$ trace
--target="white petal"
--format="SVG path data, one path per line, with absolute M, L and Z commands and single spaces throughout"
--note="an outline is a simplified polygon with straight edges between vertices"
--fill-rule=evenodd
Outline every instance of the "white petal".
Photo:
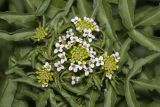
M 56 48 L 54 51 L 55 55 L 58 51 Z
M 48 83 L 44 83 L 43 85 L 42 83 L 42 87 L 48 87 Z
M 69 71 L 72 71 L 73 69 L 71 65 L 69 68 Z
M 57 43 L 56 42 L 55 47 L 60 47 L 60 45 L 61 44 Z
M 91 42 L 92 42 L 92 38 L 88 38 L 88 41 Z
M 87 71 L 85 71 L 85 76 L 88 76 L 89 74 L 89 72 Z
M 80 78 L 81 77 L 76 77 L 76 81 L 78 82 Z
M 57 69 L 58 72 L 62 70 L 61 69 L 60 67 L 58 68 Z
M 76 85 L 74 84 L 77 82 L 73 81 L 71 83 L 72 85 Z
M 77 78 L 74 76 L 72 76 L 72 80 L 75 80 Z
M 103 57 L 101 56 L 100 55 L 99 60 L 103 60 Z

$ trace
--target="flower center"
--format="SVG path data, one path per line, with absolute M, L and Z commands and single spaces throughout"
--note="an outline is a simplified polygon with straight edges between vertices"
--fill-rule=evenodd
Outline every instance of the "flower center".
M 36 35 L 34 37 L 36 41 L 39 41 L 43 39 L 47 36 L 47 33 L 48 29 L 43 27 L 40 27 L 36 28 L 36 29 L 34 33 Z
M 78 62 L 78 61 L 82 61 L 89 57 L 89 53 L 86 48 L 82 47 L 83 46 L 79 44 L 78 46 L 74 46 L 70 53 L 71 53 L 71 60 Z
M 94 26 L 93 23 L 90 22 L 86 20 L 80 20 L 82 21 L 78 21 L 75 25 L 78 29 L 79 28 L 80 31 L 83 31 L 85 29 L 90 29 L 92 32 L 94 30 Z
M 114 70 L 117 70 L 118 68 L 117 62 L 115 61 L 115 57 L 111 55 L 111 56 L 106 55 L 105 57 L 104 55 L 104 64 L 103 69 L 107 72 L 112 74 Z
M 44 84 L 44 83 L 48 83 L 48 82 L 53 80 L 52 75 L 53 77 L 53 73 L 49 71 L 45 68 L 41 67 L 43 68 L 38 68 L 37 73 L 36 71 L 38 82 Z

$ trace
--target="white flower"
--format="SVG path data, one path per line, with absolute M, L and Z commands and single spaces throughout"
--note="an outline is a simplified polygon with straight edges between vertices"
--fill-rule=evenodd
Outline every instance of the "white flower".
M 64 69 L 64 67 L 60 61 L 59 61 L 53 65 L 57 68 L 57 71 L 62 71 L 60 70 Z
M 120 53 L 116 52 L 113 54 L 111 55 L 115 57 L 115 61 L 118 62 L 119 62 L 120 59 L 119 54 Z
M 112 79 L 112 74 L 108 73 L 106 75 L 107 78 Z
M 74 36 L 73 30 L 71 29 L 70 29 L 66 31 L 66 38 L 70 38 L 70 37 Z
M 73 80 L 71 82 L 72 85 L 75 85 L 76 82 Z
M 96 66 L 104 65 L 103 56 L 98 57 L 100 58 L 95 58 L 96 64 Z
M 55 48 L 54 53 L 63 52 L 64 45 L 62 44 L 57 43 L 55 44 L 56 50 Z
M 96 53 L 91 46 L 89 49 L 91 59 L 92 58 L 94 58 L 96 54 Z
M 86 62 L 80 62 L 79 60 L 78 65 L 79 70 L 85 69 L 86 67 Z
M 66 41 L 66 37 L 64 36 L 59 36 L 59 40 L 58 38 L 59 42 Z
M 83 41 L 82 44 L 87 50 L 90 46 L 90 44 L 89 44 L 85 41 Z
M 75 77 L 77 76 L 72 76 L 72 79 L 71 84 L 73 85 L 77 84 L 75 83 L 78 82 L 80 78 L 79 76 Z
M 96 36 L 92 35 L 92 31 L 89 29 L 84 29 L 83 33 L 83 37 L 87 37 L 89 42 L 92 42 L 92 39 L 95 39 L 95 37 Z
M 91 74 L 93 72 L 93 69 L 90 67 L 86 67 L 88 68 L 84 69 L 85 73 L 85 76 L 88 76 L 90 72 Z
M 67 62 L 67 58 L 65 54 L 67 53 L 63 52 L 61 53 L 60 54 L 59 52 L 58 57 L 61 58 L 61 63 L 63 64 L 66 60 Z
M 89 29 L 84 29 L 83 32 L 83 37 L 90 37 L 92 35 L 92 31 Z
M 71 23 L 72 21 L 75 25 L 78 21 L 82 20 L 76 16 L 75 18 L 71 19 Z
M 69 67 L 69 70 L 72 71 L 77 72 L 78 70 L 78 65 L 77 65 L 73 63 L 71 63 Z
M 47 69 L 49 71 L 51 71 L 51 66 L 47 61 L 43 67 Z
M 48 87 L 48 83 L 43 83 L 45 84 L 42 84 L 43 89 L 44 87 Z

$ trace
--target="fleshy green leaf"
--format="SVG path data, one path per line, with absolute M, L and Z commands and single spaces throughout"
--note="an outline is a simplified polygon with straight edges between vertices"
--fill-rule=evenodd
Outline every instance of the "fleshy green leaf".
M 39 9 L 38 7 L 35 14 L 38 16 L 40 16 L 44 14 L 44 13 L 47 9 L 48 8 L 51 1 L 52 0 L 44 0 L 39 7 Z
M 155 53 L 153 54 L 148 56 L 144 58 L 139 59 L 136 61 L 135 62 L 132 69 L 131 68 L 131 72 L 130 70 L 129 73 L 127 77 L 129 79 L 135 75 L 136 75 L 139 69 L 146 64 L 151 62 L 155 59 L 160 56 L 160 53 Z
M 23 24 L 27 24 L 32 22 L 35 21 L 36 18 L 35 15 L 27 14 L 22 14 L 11 12 L 0 12 L 0 18 L 5 20 L 9 23 Z
M 98 13 L 98 17 L 97 18 L 100 23 L 100 24 L 105 26 L 105 30 L 107 34 L 108 37 L 109 35 L 109 39 L 110 38 L 114 41 L 116 41 L 116 35 L 114 30 L 113 21 L 112 12 L 111 7 L 109 3 L 105 1 L 103 2 L 100 1 L 102 0 L 98 1 L 101 2 L 99 8 Z
M 129 29 L 129 30 L 133 28 L 134 14 L 135 0 L 119 0 L 119 12 L 122 19 L 123 25 L 127 28 L 125 29 Z
M 132 80 L 133 82 L 134 83 L 146 89 L 155 89 L 160 90 L 160 84 L 158 79 L 153 79 L 155 80 Z
M 137 102 L 134 90 L 131 84 L 127 81 L 126 80 L 125 89 L 125 96 L 127 103 L 129 107 L 140 107 L 138 102 Z
M 0 107 L 14 107 L 12 105 L 15 95 L 17 88 L 17 83 L 12 81 L 11 79 L 8 79 L 5 83 L 3 87 L 1 88 L 5 88 L 1 91 L 3 91 L 1 96 L 0 97 Z
M 159 21 L 160 17 L 160 7 L 157 7 L 152 9 L 148 8 L 146 11 L 142 11 L 141 15 L 143 15 L 143 19 L 142 17 L 141 20 L 138 21 L 136 25 L 137 26 L 145 26 L 152 25 L 156 25 L 160 23 L 160 19 Z
M 87 107 L 95 107 L 96 100 L 98 99 L 99 95 L 100 94 L 96 91 L 91 91 L 90 96 L 90 98 L 88 102 L 87 103 Z
M 18 41 L 25 40 L 30 38 L 34 35 L 33 31 L 26 31 L 22 32 L 12 33 L 0 32 L 0 38 L 5 40 L 12 41 Z
M 79 13 L 81 17 L 88 16 L 90 16 L 91 12 L 91 9 L 88 4 L 87 0 L 77 0 L 77 6 Z
M 109 85 L 108 89 L 105 90 L 104 95 L 105 98 L 104 103 L 104 107 L 114 107 L 115 106 L 116 98 L 114 91 L 111 85 Z
M 132 30 L 134 31 L 130 31 L 129 34 L 129 35 L 132 39 L 140 44 L 145 47 L 151 50 L 160 51 L 160 40 L 157 38 L 148 37 L 144 35 L 136 30 Z

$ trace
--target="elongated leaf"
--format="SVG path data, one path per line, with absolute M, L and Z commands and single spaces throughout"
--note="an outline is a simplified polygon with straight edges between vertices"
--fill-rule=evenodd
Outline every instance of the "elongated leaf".
M 54 89 L 55 90 L 64 97 L 66 101 L 70 104 L 71 107 L 77 107 L 78 105 L 75 101 L 71 95 L 64 90 L 63 89 L 59 89 L 55 84 L 52 84 L 52 86 Z
M 30 38 L 34 35 L 33 31 L 27 31 L 23 32 L 20 32 L 12 34 L 7 33 L 3 32 L 0 32 L 0 39 L 2 39 L 10 41 L 18 41 L 25 40 Z
M 147 13 L 153 9 L 153 6 L 145 6 L 143 7 L 142 7 L 136 10 L 135 13 L 135 19 L 134 17 L 135 24 L 136 24 L 142 20 L 143 20 L 143 19 L 145 16 L 145 14 L 149 14 Z
M 20 14 L 12 12 L 7 12 L 3 13 L 5 12 L 0 12 L 0 18 L 4 20 L 8 21 L 8 23 L 20 23 L 25 24 L 35 21 L 36 18 L 35 15 L 27 14 Z
M 49 97 L 49 93 L 46 91 L 41 93 L 40 92 L 38 99 L 37 103 L 36 101 L 36 106 L 39 107 L 45 107 L 47 105 L 47 101 Z
M 123 24 L 126 28 L 127 29 L 132 29 L 133 27 L 134 15 L 134 11 L 135 5 L 134 7 L 135 3 L 135 0 L 119 0 L 119 12 L 122 19 Z
M 121 58 L 120 62 L 120 66 L 124 64 L 127 59 L 127 51 L 129 50 L 130 46 L 130 45 L 132 41 L 129 37 L 122 45 L 122 47 L 120 51 L 120 58 Z
M 116 41 L 116 37 L 113 25 L 113 19 L 112 14 L 111 7 L 109 3 L 105 1 L 103 3 L 101 0 L 98 2 L 101 2 L 100 5 L 98 12 L 98 17 L 97 18 L 101 25 L 105 25 L 105 30 L 107 34 L 108 37 L 109 35 L 109 39 L 110 38 L 114 41 Z
M 27 102 L 23 100 L 14 100 L 13 105 L 12 107 L 29 107 Z
M 145 47 L 151 50 L 160 51 L 160 41 L 157 37 L 157 39 L 149 37 L 147 37 L 141 33 L 135 30 L 132 31 L 131 32 L 130 30 L 129 35 L 132 39 L 140 44 Z
M 88 4 L 87 0 L 77 0 L 77 6 L 79 13 L 81 17 L 88 16 L 90 16 L 91 12 L 91 9 Z
M 133 84 L 134 83 L 146 89 L 155 89 L 160 90 L 160 83 L 158 81 L 160 80 L 155 80 L 157 79 L 153 80 L 133 80 Z
M 17 88 L 17 83 L 12 81 L 13 80 L 8 79 L 5 83 L 3 87 L 4 89 L 2 95 L 0 97 L 0 107 L 12 107 L 12 105 L 14 98 Z
M 104 103 L 104 107 L 114 107 L 115 106 L 116 98 L 114 91 L 111 85 L 109 85 L 108 89 L 105 90 L 104 95 L 105 98 Z
M 31 85 L 35 87 L 41 87 L 40 83 L 39 85 L 37 81 L 36 83 L 35 80 L 31 78 L 27 77 L 22 77 L 24 78 L 18 78 L 13 80 L 13 81 L 29 84 L 27 85 Z
M 91 91 L 90 98 L 87 104 L 87 107 L 95 107 L 96 100 L 98 99 L 99 95 L 100 94 L 96 91 Z
M 155 59 L 160 56 L 160 53 L 155 53 L 153 54 L 148 56 L 144 58 L 142 58 L 138 60 L 134 63 L 133 68 L 132 68 L 130 72 L 129 70 L 129 73 L 127 77 L 129 79 L 135 75 L 136 75 L 139 69 L 146 64 L 151 62 Z
M 38 16 L 40 16 L 44 14 L 44 13 L 47 9 L 48 8 L 51 1 L 52 0 L 44 0 L 39 7 L 38 9 L 37 7 L 36 14 Z
M 128 106 L 129 107 L 140 107 L 140 106 L 136 99 L 135 93 L 132 86 L 131 85 L 128 81 L 126 81 L 125 86 L 125 96 Z
M 142 13 L 143 17 L 144 18 L 140 18 L 142 19 L 138 22 L 137 22 L 136 26 L 141 26 L 141 25 L 145 26 L 150 25 L 156 25 L 160 23 L 160 19 L 159 21 L 160 17 L 160 7 L 155 7 L 157 8 L 149 9 L 144 13 Z

